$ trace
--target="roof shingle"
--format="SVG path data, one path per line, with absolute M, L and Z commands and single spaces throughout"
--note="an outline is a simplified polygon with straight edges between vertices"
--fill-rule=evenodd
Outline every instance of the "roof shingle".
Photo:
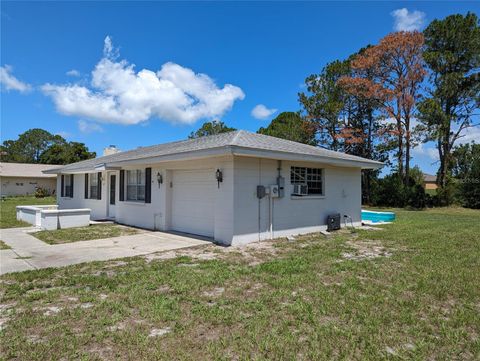
M 7 177 L 19 177 L 48 178 L 55 177 L 55 175 L 47 174 L 43 173 L 43 171 L 55 169 L 62 165 L 35 164 L 21 163 L 10 163 L 0 162 L 0 176 Z
M 295 154 L 300 155 L 316 156 L 327 158 L 367 163 L 378 166 L 382 163 L 359 157 L 299 143 L 287 140 L 240 130 L 221 134 L 155 145 L 151 146 L 141 147 L 128 151 L 121 152 L 75 163 L 59 168 L 62 172 L 77 171 L 81 170 L 94 169 L 96 165 L 127 161 L 153 157 L 158 157 L 226 147 L 238 147 L 256 150 L 263 150 Z

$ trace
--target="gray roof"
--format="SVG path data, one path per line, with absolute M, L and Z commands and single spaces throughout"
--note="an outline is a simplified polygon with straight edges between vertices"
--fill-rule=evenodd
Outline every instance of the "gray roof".
M 0 162 L 0 176 L 5 177 L 21 177 L 44 178 L 48 178 L 55 177 L 55 175 L 48 174 L 42 173 L 45 171 L 58 168 L 60 165 L 35 164 L 21 163 L 10 163 Z
M 425 182 L 436 182 L 436 178 L 438 178 L 434 175 L 430 175 L 430 174 L 423 173 L 423 178 Z
M 155 158 L 160 161 L 158 158 L 166 157 L 174 155 L 187 158 L 193 152 L 199 152 L 213 150 L 229 150 L 232 155 L 231 149 L 249 150 L 255 152 L 271 152 L 294 155 L 301 160 L 340 160 L 350 162 L 360 162 L 365 167 L 380 168 L 383 163 L 339 152 L 332 151 L 321 148 L 287 140 L 254 133 L 242 130 L 220 134 L 144 147 L 140 147 L 135 149 L 79 162 L 67 165 L 55 171 L 65 173 L 92 170 L 96 167 L 103 164 L 105 165 L 130 161 L 143 160 L 150 158 Z

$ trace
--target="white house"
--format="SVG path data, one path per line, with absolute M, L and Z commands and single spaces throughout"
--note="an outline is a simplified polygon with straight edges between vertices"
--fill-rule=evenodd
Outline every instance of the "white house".
M 139 148 L 68 165 L 45 172 L 57 174 L 57 194 L 59 208 L 91 208 L 93 219 L 112 219 L 119 223 L 157 230 L 184 232 L 209 237 L 219 244 L 233 245 L 272 238 L 318 231 L 326 229 L 327 215 L 336 214 L 346 215 L 352 219 L 354 224 L 361 224 L 361 169 L 377 169 L 383 165 L 379 162 L 290 141 L 243 131 L 236 131 L 212 136 Z
M 59 165 L 36 164 L 16 163 L 8 163 L 0 162 L 0 183 L 1 185 L 0 192 L 2 196 L 11 196 L 30 195 L 35 193 L 36 188 L 40 187 L 46 189 L 49 193 L 53 193 L 56 188 L 56 176 L 53 174 L 45 174 L 43 171 L 59 167 Z

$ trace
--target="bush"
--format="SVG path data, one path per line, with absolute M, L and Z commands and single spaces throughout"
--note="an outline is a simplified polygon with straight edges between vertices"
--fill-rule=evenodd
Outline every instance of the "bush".
M 411 186 L 408 187 L 404 185 L 402 180 L 397 173 L 393 173 L 386 176 L 382 179 L 376 179 L 372 187 L 372 194 L 371 198 L 373 206 L 398 207 L 405 207 L 407 206 L 420 209 L 426 207 L 428 203 L 438 202 L 432 199 L 433 197 L 427 195 L 422 184 L 416 183 L 416 179 L 410 179 Z
M 419 184 L 416 184 L 408 188 L 406 188 L 406 205 L 407 205 L 414 208 L 422 209 L 426 207 L 426 195 L 425 190 L 423 186 Z
M 463 179 L 460 188 L 460 195 L 462 204 L 467 208 L 480 209 L 480 170 L 477 175 L 471 174 L 474 176 L 470 178 Z
M 453 174 L 458 183 L 458 193 L 461 204 L 466 207 L 480 209 L 480 144 L 472 143 L 470 144 L 466 144 L 456 147 L 453 152 L 454 163 L 453 168 Z
M 46 189 L 41 187 L 37 187 L 35 191 L 35 198 L 44 198 L 50 195 L 50 192 Z
M 372 194 L 371 198 L 372 204 L 377 206 L 398 207 L 403 207 L 405 204 L 405 200 L 403 186 L 402 182 L 400 178 L 397 174 L 391 174 L 386 176 L 382 179 L 377 179 L 374 183 L 372 187 Z

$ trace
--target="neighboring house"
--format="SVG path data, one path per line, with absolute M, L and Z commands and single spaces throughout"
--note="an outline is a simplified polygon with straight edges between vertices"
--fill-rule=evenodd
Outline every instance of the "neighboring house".
M 33 164 L 21 163 L 8 163 L 0 162 L 0 177 L 1 189 L 0 187 L 1 196 L 12 196 L 29 195 L 34 194 L 37 187 L 47 189 L 50 193 L 54 193 L 56 189 L 56 176 L 51 174 L 45 174 L 44 171 L 59 167 L 59 165 Z
M 436 190 L 438 187 L 436 183 L 436 177 L 437 176 L 424 173 L 423 175 L 424 185 L 425 190 Z
M 58 174 L 57 190 L 59 208 L 91 208 L 93 219 L 112 219 L 120 223 L 151 229 L 184 232 L 209 237 L 215 241 L 226 245 L 247 243 L 253 241 L 317 231 L 326 229 L 327 215 L 338 213 L 350 216 L 354 224 L 359 225 L 361 221 L 361 169 L 377 169 L 383 165 L 379 162 L 277 138 L 243 131 L 236 131 L 217 135 L 139 148 L 68 165 L 47 172 L 51 174 Z M 268 187 L 279 184 L 284 197 L 273 198 L 263 195 L 262 189 L 257 190 L 258 185 Z

